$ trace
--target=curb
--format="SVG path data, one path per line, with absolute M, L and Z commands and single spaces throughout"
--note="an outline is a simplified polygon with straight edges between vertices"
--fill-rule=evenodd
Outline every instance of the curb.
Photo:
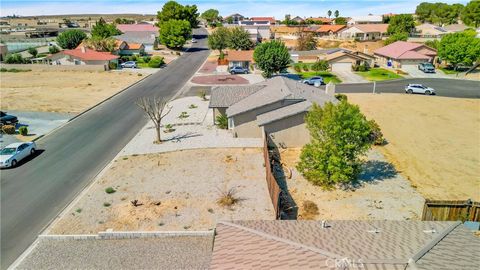
M 130 85 L 111 96 L 105 99 L 90 107 L 76 115 L 69 119 L 68 121 L 61 125 L 51 130 L 45 134 L 44 133 L 31 141 L 35 142 L 48 135 L 63 127 L 81 116 L 97 107 L 120 94 L 126 91 L 132 87 L 142 82 L 149 77 L 156 73 L 150 73 L 152 74 L 147 74 L 145 77 L 138 81 Z

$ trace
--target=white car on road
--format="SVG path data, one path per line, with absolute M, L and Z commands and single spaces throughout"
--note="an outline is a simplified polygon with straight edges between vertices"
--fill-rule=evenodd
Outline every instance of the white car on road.
M 0 150 L 0 168 L 15 167 L 18 163 L 18 162 L 27 157 L 34 154 L 36 150 L 36 146 L 35 142 L 21 142 L 19 143 L 13 143 L 8 145 Z
M 424 86 L 420 84 L 408 84 L 405 88 L 405 92 L 409 94 L 418 93 L 428 95 L 433 95 L 435 94 L 435 90 L 433 88 Z

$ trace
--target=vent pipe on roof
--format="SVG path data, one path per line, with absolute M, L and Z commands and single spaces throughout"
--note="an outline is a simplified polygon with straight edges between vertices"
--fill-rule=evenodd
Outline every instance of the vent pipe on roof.
M 321 222 L 321 226 L 322 228 L 326 228 L 330 227 L 327 223 L 327 221 L 326 220 L 322 220 Z

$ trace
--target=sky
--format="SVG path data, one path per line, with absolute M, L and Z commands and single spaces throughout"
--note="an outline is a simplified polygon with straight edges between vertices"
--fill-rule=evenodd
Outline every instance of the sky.
M 333 0 L 229 0 L 188 0 L 184 1 L 180 0 L 178 2 L 184 5 L 196 4 L 200 12 L 213 8 L 220 11 L 220 15 L 225 16 L 235 13 L 239 13 L 247 17 L 260 16 L 273 16 L 279 19 L 284 18 L 286 13 L 292 16 L 311 17 L 326 16 L 327 10 L 340 10 L 340 16 L 358 16 L 371 14 L 402 13 L 413 13 L 420 2 L 436 2 L 438 1 L 420 0 Z M 0 17 L 14 14 L 23 16 L 42 15 L 85 14 L 109 14 L 124 13 L 155 14 L 166 1 L 162 0 L 84 0 L 80 1 L 62 0 L 45 1 L 39 0 L 0 0 Z M 468 0 L 438 0 L 442 2 L 467 4 Z

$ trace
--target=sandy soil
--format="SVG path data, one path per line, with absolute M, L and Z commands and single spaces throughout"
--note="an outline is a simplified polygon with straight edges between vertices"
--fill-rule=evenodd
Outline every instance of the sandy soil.
M 34 111 L 53 112 L 79 113 L 107 98 L 144 77 L 134 73 L 126 72 L 75 71 L 31 71 L 32 72 L 9 73 L 1 73 L 0 94 L 1 92 L 1 102 L 0 106 L 2 110 Z
M 119 158 L 112 166 L 72 208 L 70 213 L 68 213 L 55 223 L 50 234 L 72 234 L 95 233 L 111 228 L 116 231 L 189 230 L 206 230 L 214 228 L 217 220 L 256 219 L 276 219 L 267 189 L 261 148 L 245 148 L 243 149 L 208 149 L 180 151 L 161 154 L 135 155 Z M 240 202 L 232 207 L 222 207 L 217 202 L 222 192 L 235 187 Z M 117 192 L 110 194 L 105 192 L 106 187 L 113 187 Z M 141 205 L 136 207 L 131 204 L 136 199 Z
M 412 183 L 425 198 L 441 200 L 464 200 L 470 198 L 480 201 L 480 99 L 461 99 L 431 96 L 395 94 L 383 94 L 379 95 L 365 94 L 348 94 L 349 101 L 358 105 L 367 117 L 375 119 L 381 127 L 385 137 L 389 143 L 380 149 L 390 162 L 409 179 Z
M 356 187 L 351 190 L 325 190 L 307 181 L 295 168 L 298 162 L 301 149 L 290 148 L 286 150 L 281 150 L 281 159 L 284 166 L 284 171 L 291 171 L 291 178 L 287 177 L 285 181 L 290 194 L 298 209 L 298 219 L 325 220 L 416 220 L 420 218 L 424 203 L 424 199 L 410 184 L 407 180 L 400 175 L 390 163 L 386 162 L 384 156 L 375 149 L 369 153 Z M 318 212 L 314 214 L 304 207 L 306 201 L 313 202 L 318 208 Z

